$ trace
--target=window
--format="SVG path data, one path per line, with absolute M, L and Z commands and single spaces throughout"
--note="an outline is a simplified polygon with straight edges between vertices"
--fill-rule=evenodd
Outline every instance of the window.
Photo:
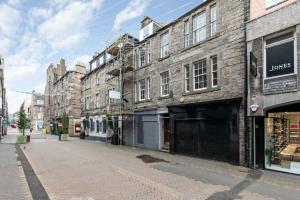
M 188 64 L 184 66 L 185 74 L 185 92 L 189 92 L 190 90 L 190 68 Z
M 211 71 L 212 83 L 212 87 L 217 87 L 218 85 L 218 73 L 217 60 L 217 56 L 213 56 L 213 58 L 212 56 L 210 61 L 211 65 Z
M 146 49 L 145 47 L 146 53 L 146 62 L 148 65 L 151 61 L 151 54 L 150 50 L 151 52 L 150 47 L 150 42 L 149 42 L 147 43 L 146 44 Z
M 99 59 L 99 64 L 100 66 L 104 64 L 104 55 L 101 55 Z
M 161 74 L 161 96 L 168 96 L 169 94 L 169 72 L 167 71 L 162 73 Z
M 94 123 L 93 119 L 90 119 L 90 131 L 93 132 L 94 130 Z
M 96 108 L 99 108 L 100 106 L 100 95 L 98 92 L 96 95 Z
M 150 99 L 150 77 L 148 77 L 147 80 L 147 99 Z
M 100 125 L 99 120 L 96 120 L 96 132 L 99 133 L 100 131 Z
M 145 80 L 143 79 L 144 80 L 140 80 L 138 83 L 138 88 L 139 92 L 138 90 L 139 97 L 139 101 L 144 100 L 145 100 L 145 89 L 146 91 L 145 84 Z
M 186 48 L 190 46 L 190 32 L 189 28 L 190 28 L 189 22 L 188 20 L 184 22 L 184 47 Z
M 202 60 L 194 64 L 194 88 L 195 90 L 204 89 L 207 87 L 207 79 L 206 64 L 206 60 Z
M 90 104 L 90 97 L 86 97 L 85 102 L 85 109 L 88 110 L 89 110 Z
M 139 48 L 139 67 L 141 67 L 145 66 L 146 62 L 146 58 L 144 57 L 146 57 L 145 52 L 145 46 L 143 46 Z
M 215 4 L 211 6 L 210 9 L 210 34 L 211 36 L 215 34 L 216 32 L 216 21 L 217 17 L 216 6 Z
M 266 6 L 267 8 L 273 6 L 282 2 L 286 0 L 267 0 L 266 2 Z
M 108 91 L 108 103 L 109 105 L 113 105 L 115 103 L 113 98 L 110 98 L 109 95 L 110 91 L 114 91 L 116 89 L 114 88 L 110 89 Z
M 162 36 L 161 34 L 160 47 L 160 56 L 161 58 L 165 57 L 169 55 L 169 33 L 167 32 L 168 33 L 164 33 Z
M 100 84 L 100 76 L 99 72 L 96 76 L 96 83 L 97 85 Z
M 134 88 L 134 94 L 135 102 L 137 102 L 137 83 L 135 81 Z
M 207 13 L 203 12 L 193 17 L 193 40 L 194 44 L 199 42 L 205 39 L 206 37 L 206 14 Z
M 106 122 L 101 124 L 103 124 L 102 131 L 104 133 L 106 133 L 107 127 L 107 121 L 108 119 L 107 118 L 104 118 L 102 119 Z

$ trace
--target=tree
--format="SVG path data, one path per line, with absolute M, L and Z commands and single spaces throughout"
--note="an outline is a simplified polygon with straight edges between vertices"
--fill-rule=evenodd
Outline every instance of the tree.
M 26 115 L 24 111 L 22 111 L 18 113 L 18 118 L 17 125 L 20 131 L 20 133 L 21 131 L 24 137 L 25 134 L 25 130 L 27 126 L 27 120 Z

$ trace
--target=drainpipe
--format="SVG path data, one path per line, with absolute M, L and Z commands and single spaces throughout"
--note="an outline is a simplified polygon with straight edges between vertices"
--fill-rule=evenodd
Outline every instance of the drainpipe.
M 251 14 L 249 13 L 250 1 L 248 0 L 244 7 L 244 30 L 245 28 L 244 34 L 245 52 L 244 60 L 245 64 L 245 80 L 244 85 L 245 83 L 244 90 L 244 136 L 245 154 L 245 164 L 249 166 L 249 160 L 250 162 L 249 155 L 249 139 L 248 120 L 247 111 L 248 113 L 248 106 L 247 102 L 248 94 L 248 62 L 247 55 L 248 57 L 247 46 L 247 39 L 246 24 L 248 20 L 248 14 Z

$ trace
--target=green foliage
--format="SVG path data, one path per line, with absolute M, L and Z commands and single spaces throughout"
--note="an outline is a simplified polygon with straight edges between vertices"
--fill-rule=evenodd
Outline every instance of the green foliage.
M 26 143 L 26 136 L 22 135 L 18 135 L 17 138 L 17 142 L 18 144 L 22 144 Z
M 20 131 L 20 133 L 21 131 L 24 137 L 25 134 L 25 130 L 27 126 L 28 118 L 27 120 L 25 112 L 22 111 L 18 113 L 18 118 L 17 125 Z

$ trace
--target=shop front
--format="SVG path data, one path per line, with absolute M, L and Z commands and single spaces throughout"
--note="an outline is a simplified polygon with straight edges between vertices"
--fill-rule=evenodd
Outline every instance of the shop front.
M 267 116 L 264 123 L 265 127 L 264 131 L 265 135 L 264 153 L 265 161 L 265 168 L 268 169 L 291 173 L 300 174 L 300 104 L 291 105 L 270 110 L 267 112 Z

